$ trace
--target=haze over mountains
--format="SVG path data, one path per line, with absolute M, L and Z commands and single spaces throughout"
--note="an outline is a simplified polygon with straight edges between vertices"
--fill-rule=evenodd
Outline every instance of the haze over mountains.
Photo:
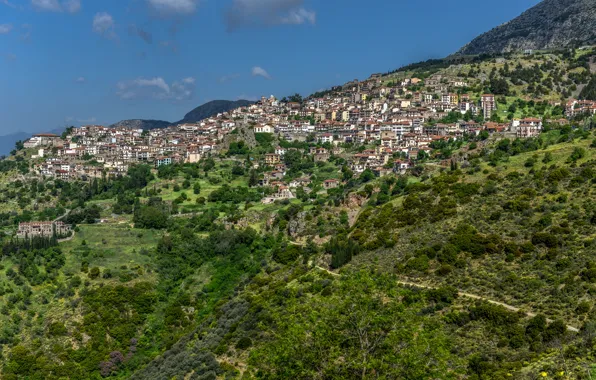
M 457 54 L 464 55 L 475 55 L 485 53 L 499 53 L 529 49 L 554 49 L 594 44 L 596 40 L 596 1 L 590 0 L 545 0 L 526 11 L 516 18 L 485 33 L 476 38 L 459 50 Z

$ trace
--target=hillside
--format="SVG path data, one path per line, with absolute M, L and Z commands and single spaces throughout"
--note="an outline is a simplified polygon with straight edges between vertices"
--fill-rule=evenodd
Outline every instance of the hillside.
M 5 205 L 27 210 L 19 215 L 1 214 L 4 231 L 12 229 L 14 221 L 27 217 L 53 219 L 67 212 L 66 222 L 77 224 L 75 235 L 55 247 L 30 249 L 5 241 L 0 267 L 0 308 L 3 378 L 111 378 L 156 379 L 189 378 L 207 379 L 272 378 L 368 378 L 380 373 L 389 378 L 499 378 L 534 379 L 542 373 L 563 378 L 587 378 L 596 332 L 596 312 L 591 295 L 595 290 L 595 195 L 596 135 L 589 125 L 554 127 L 533 140 L 473 140 L 450 146 L 458 164 L 443 168 L 431 159 L 414 173 L 398 177 L 355 177 L 337 191 L 314 191 L 313 196 L 261 205 L 259 188 L 247 187 L 253 174 L 238 163 L 246 153 L 232 152 L 201 163 L 164 167 L 155 174 L 141 165 L 124 177 L 68 186 L 58 181 L 0 182 Z M 296 177 L 309 173 L 318 182 L 341 175 L 341 159 L 312 166 L 307 159 L 288 158 L 289 172 Z M 258 156 L 269 150 L 271 142 L 261 136 L 251 154 Z M 33 199 L 46 199 L 45 210 L 30 204 Z M 164 202 L 173 202 L 171 212 Z
M 110 127 L 129 127 L 138 129 L 149 130 L 160 128 L 165 128 L 172 125 L 187 123 L 194 123 L 224 112 L 226 112 L 240 107 L 249 105 L 254 102 L 243 100 L 233 101 L 221 100 L 214 100 L 197 107 L 185 115 L 182 120 L 172 123 L 160 120 L 152 120 L 136 119 L 124 120 L 114 124 Z
M 150 130 L 158 128 L 165 128 L 173 124 L 167 121 L 157 120 L 129 119 L 131 120 L 124 120 L 111 125 L 111 127 L 126 127 L 133 128 L 137 129 Z
M 536 50 L 547 49 L 556 49 L 596 44 L 596 2 L 589 0 L 544 0 L 518 17 L 483 34 L 473 40 L 458 51 L 457 55 L 473 55 L 485 53 L 500 53 L 532 49 Z
M 194 123 L 218 114 L 232 110 L 238 108 L 247 106 L 252 104 L 253 102 L 245 100 L 230 101 L 224 100 L 215 100 L 204 104 L 194 109 L 185 115 L 183 119 L 177 122 L 177 124 L 188 123 Z
M 567 106 L 569 97 L 595 92 L 590 67 L 594 49 L 577 50 L 453 58 L 417 63 L 368 80 L 301 99 L 300 111 L 266 98 L 255 112 L 239 112 L 221 118 L 207 128 L 168 128 L 145 133 L 96 127 L 70 131 L 68 139 L 97 152 L 64 159 L 83 175 L 64 176 L 60 149 L 49 149 L 46 157 L 37 157 L 36 147 L 20 150 L 0 163 L 0 379 L 198 379 L 202 380 L 255 379 L 534 379 L 596 380 L 596 200 L 596 115 Z M 335 110 L 360 92 L 368 97 L 355 104 L 380 119 L 384 108 L 404 108 L 386 117 L 405 120 L 405 114 L 425 109 L 423 124 L 416 134 L 413 125 L 398 136 L 365 121 L 353 136 L 364 135 L 367 128 L 379 135 L 357 142 L 338 139 L 348 121 L 319 122 L 306 110 L 312 106 Z M 460 104 L 441 105 L 444 94 L 463 96 L 474 106 L 488 92 L 495 94 L 495 113 L 485 118 L 481 110 L 461 112 Z M 181 144 L 216 145 L 197 160 L 164 162 L 179 155 L 164 149 L 173 138 Z M 69 232 L 44 238 L 17 235 L 17 229 L 58 220 L 72 226 Z M 129 151 L 147 145 L 156 151 L 156 160 L 130 160 L 128 166 L 119 166 L 121 152 L 101 149 L 107 147 Z M 264 119 L 272 126 L 287 116 L 288 128 L 298 125 L 300 133 L 266 133 Z M 537 125 L 528 136 L 508 127 L 526 118 Z M 415 154 L 401 143 L 417 143 Z M 389 121 L 381 125 L 406 127 Z M 340 128 L 329 133 L 328 124 Z

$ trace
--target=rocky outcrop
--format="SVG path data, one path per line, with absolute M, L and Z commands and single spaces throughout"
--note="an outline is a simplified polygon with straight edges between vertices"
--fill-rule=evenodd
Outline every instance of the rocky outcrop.
M 588 45 L 596 43 L 596 0 L 544 0 L 518 17 L 481 35 L 466 45 L 456 54 L 463 55 L 473 55 L 485 53 L 500 53 L 530 49 L 555 49 Z

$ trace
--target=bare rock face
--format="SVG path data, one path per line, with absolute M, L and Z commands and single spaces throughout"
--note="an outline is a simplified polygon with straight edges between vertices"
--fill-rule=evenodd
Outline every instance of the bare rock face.
M 518 17 L 481 35 L 466 45 L 456 55 L 473 55 L 487 53 L 501 53 L 531 49 L 535 50 L 544 49 L 554 49 L 596 44 L 596 0 L 544 0 Z
M 251 149 L 257 146 L 254 130 L 250 128 L 246 125 L 242 124 L 237 127 L 235 133 L 229 134 L 225 136 L 222 142 L 221 147 L 222 150 L 228 150 L 230 146 L 230 143 L 242 141 Z

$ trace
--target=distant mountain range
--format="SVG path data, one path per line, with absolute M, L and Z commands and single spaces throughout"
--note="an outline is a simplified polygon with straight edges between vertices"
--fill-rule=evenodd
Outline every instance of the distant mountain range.
M 518 17 L 479 36 L 459 50 L 456 54 L 461 55 L 475 55 L 485 53 L 500 53 L 530 49 L 555 49 L 596 44 L 596 0 L 545 0 L 523 13 Z
M 175 124 L 186 123 L 193 123 L 210 117 L 216 115 L 220 113 L 227 112 L 237 108 L 252 105 L 254 102 L 246 100 L 229 101 L 225 100 L 214 100 L 196 108 L 186 114 L 184 118 Z
M 15 148 L 16 141 L 22 141 L 27 139 L 31 137 L 31 134 L 24 132 L 18 132 L 13 134 L 2 136 L 0 138 L 0 155 L 8 155 L 11 150 Z
M 121 121 L 112 125 L 114 127 L 119 126 L 123 126 L 149 130 L 159 128 L 164 128 L 173 125 L 185 123 L 194 123 L 221 113 L 226 112 L 241 107 L 250 105 L 255 103 L 247 100 L 230 101 L 224 100 L 214 100 L 198 107 L 186 114 L 183 119 L 175 122 L 171 122 L 159 120 L 130 119 Z
M 241 107 L 253 104 L 254 102 L 246 100 L 231 101 L 223 100 L 215 100 L 202 105 L 187 113 L 181 121 L 173 122 L 158 120 L 131 119 L 121 121 L 112 125 L 112 127 L 123 126 L 148 130 L 159 128 L 163 128 L 182 123 L 190 123 L 197 122 L 215 115 Z M 23 141 L 28 139 L 33 136 L 33 133 L 22 132 L 18 132 L 10 135 L 0 136 L 0 156 L 9 154 L 14 148 L 17 141 Z M 64 129 L 56 129 L 48 132 L 51 133 L 61 134 Z
M 9 135 L 0 136 L 0 156 L 8 155 L 15 147 L 15 144 L 19 141 L 24 141 L 28 139 L 34 135 L 34 133 L 21 132 L 17 132 Z M 62 134 L 64 130 L 63 128 L 58 128 L 60 129 L 56 129 L 49 131 L 42 131 L 44 132 L 58 134 L 58 135 Z

